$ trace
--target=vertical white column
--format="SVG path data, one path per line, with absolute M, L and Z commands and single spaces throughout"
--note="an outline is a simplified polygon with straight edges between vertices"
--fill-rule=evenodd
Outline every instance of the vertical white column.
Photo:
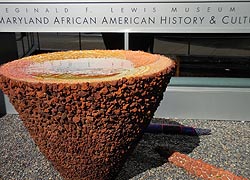
M 124 48 L 125 50 L 129 50 L 129 32 L 125 32 L 124 35 Z

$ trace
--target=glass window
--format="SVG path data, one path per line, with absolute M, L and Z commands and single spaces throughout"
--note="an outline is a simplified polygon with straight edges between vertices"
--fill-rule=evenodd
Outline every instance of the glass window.
M 129 33 L 129 47 L 133 50 L 140 50 L 170 56 L 176 58 L 177 66 L 176 77 L 210 77 L 245 78 L 250 78 L 250 34 L 163 34 L 141 33 Z M 46 52 L 66 50 L 91 49 L 124 49 L 124 37 L 123 33 L 31 33 L 16 33 L 19 56 L 35 54 Z
M 176 75 L 182 77 L 231 77 L 250 78 L 250 34 L 156 34 L 154 40 L 154 53 L 158 53 L 168 55 L 175 55 L 178 64 L 177 73 Z

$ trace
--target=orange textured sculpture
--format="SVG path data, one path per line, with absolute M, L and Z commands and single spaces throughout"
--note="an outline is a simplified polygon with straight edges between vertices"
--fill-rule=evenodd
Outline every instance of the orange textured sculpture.
M 27 129 L 42 153 L 46 156 L 65 179 L 113 179 L 119 171 L 127 157 L 139 140 L 163 97 L 164 92 L 175 69 L 175 63 L 167 57 L 142 52 L 117 50 L 112 51 L 100 50 L 90 50 L 88 51 L 78 51 L 58 52 L 27 57 L 6 64 L 0 67 L 0 89 L 9 96 L 11 102 L 14 106 Z
M 215 180 L 219 179 L 224 180 L 246 180 L 248 179 L 240 176 L 237 176 L 234 174 L 228 171 L 221 169 L 223 168 L 218 168 L 205 162 L 201 160 L 197 160 L 190 157 L 184 154 L 178 152 L 174 152 L 168 159 L 168 161 L 174 164 L 179 167 L 183 168 L 189 173 L 196 176 L 201 178 L 205 180 Z

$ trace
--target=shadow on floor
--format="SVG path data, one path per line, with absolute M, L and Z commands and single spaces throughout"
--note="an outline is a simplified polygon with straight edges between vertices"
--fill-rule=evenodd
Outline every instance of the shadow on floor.
M 186 154 L 190 153 L 199 145 L 200 141 L 199 136 L 193 136 L 173 134 L 153 134 L 145 133 L 134 151 L 125 164 L 123 168 L 119 174 L 116 180 L 126 180 L 136 176 L 146 171 L 160 166 L 167 162 L 167 158 L 171 155 L 172 152 L 177 151 Z M 178 124 L 172 121 L 167 123 Z

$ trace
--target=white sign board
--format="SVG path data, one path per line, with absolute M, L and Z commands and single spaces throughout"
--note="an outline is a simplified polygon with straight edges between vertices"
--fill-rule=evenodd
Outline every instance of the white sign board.
M 0 32 L 145 32 L 196 33 L 250 33 L 250 1 L 246 1 L 202 2 L 184 2 L 150 2 L 145 2 L 69 2 L 51 2 L 7 3 L 0 2 Z

